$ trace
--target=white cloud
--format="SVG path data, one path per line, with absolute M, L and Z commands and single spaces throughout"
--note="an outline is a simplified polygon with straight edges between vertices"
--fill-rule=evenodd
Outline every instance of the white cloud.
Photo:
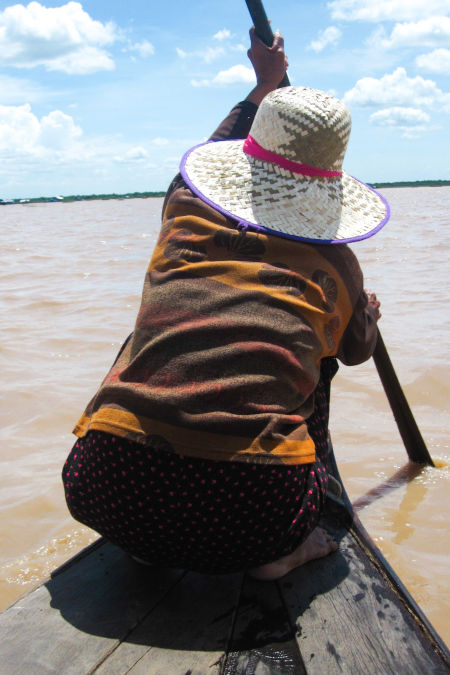
M 450 44 L 450 18 L 443 16 L 433 16 L 417 22 L 401 23 L 395 25 L 389 38 L 382 40 L 381 45 L 385 48 L 414 47 L 438 47 Z
M 223 29 L 219 31 L 212 37 L 215 39 L 220 41 L 223 40 L 227 39 L 231 37 L 231 32 L 227 29 Z
M 419 55 L 416 59 L 416 63 L 418 67 L 429 72 L 433 72 L 450 75 L 450 49 L 437 49 L 427 54 Z
M 70 2 L 57 8 L 46 8 L 38 2 L 31 2 L 26 6 L 19 4 L 13 5 L 0 12 L 0 65 L 27 68 L 31 68 L 41 65 L 50 70 L 59 70 L 72 74 L 82 74 L 114 68 L 114 63 L 104 47 L 113 43 L 119 37 L 113 23 L 103 24 L 92 19 L 79 2 Z
M 253 69 L 243 65 L 235 65 L 226 70 L 219 72 L 213 79 L 213 83 L 221 86 L 238 83 L 255 83 L 255 75 Z
M 178 56 L 183 59 L 187 57 L 187 52 L 177 47 L 176 50 Z
M 131 51 L 137 51 L 141 58 L 146 58 L 151 55 L 155 54 L 155 49 L 153 45 L 148 40 L 144 40 L 138 43 L 130 44 L 129 49 Z
M 316 52 L 320 52 L 328 45 L 336 45 L 340 39 L 342 34 L 338 28 L 334 26 L 331 26 L 321 31 L 319 31 L 318 38 L 312 41 L 308 47 L 310 49 Z
M 220 72 L 211 79 L 195 80 L 191 80 L 191 85 L 195 87 L 222 86 L 227 86 L 232 84 L 243 83 L 251 84 L 255 83 L 255 75 L 253 69 L 247 67 L 242 65 L 235 65 L 226 70 Z
M 132 146 L 116 137 L 100 136 L 85 138 L 80 127 L 71 116 L 59 110 L 55 110 L 40 118 L 33 112 L 30 104 L 15 106 L 0 106 L 0 151 L 2 158 L 0 170 L 5 169 L 6 161 L 27 164 L 38 161 L 42 161 L 42 167 L 66 164 L 68 166 L 85 162 L 89 163 L 89 170 L 96 166 L 107 166 L 111 160 L 131 164 L 148 160 L 152 154 L 160 152 L 166 154 L 169 145 L 172 151 L 180 152 L 187 147 L 194 145 L 194 139 L 178 139 L 170 141 L 166 138 L 156 137 L 151 141 L 152 149 L 147 149 L 146 144 Z M 150 166 L 147 161 L 144 166 Z
M 368 77 L 360 79 L 353 88 L 344 95 L 343 100 L 347 105 L 362 106 L 410 106 L 425 107 L 450 112 L 450 94 L 446 93 L 439 89 L 434 81 L 424 79 L 419 76 L 412 78 L 408 77 L 404 68 L 399 67 L 391 74 L 387 74 L 379 79 Z
M 32 114 L 30 104 L 20 106 L 0 106 L 0 148 L 2 152 L 12 152 L 16 150 L 20 150 L 24 152 L 30 151 L 36 143 L 39 136 L 40 130 L 39 120 Z
M 370 122 L 376 125 L 388 127 L 399 131 L 405 137 L 414 138 L 420 135 L 429 129 L 430 116 L 425 112 L 417 108 L 401 107 L 396 106 L 378 111 L 370 116 Z
M 105 51 L 92 47 L 88 46 L 58 58 L 54 58 L 42 64 L 50 71 L 62 71 L 71 74 L 88 74 L 96 72 L 100 70 L 113 70 L 115 67 L 114 62 Z M 32 65 L 40 65 L 36 63 Z
M 47 148 L 51 148 L 59 150 L 69 146 L 82 135 L 82 131 L 80 127 L 75 124 L 73 118 L 59 110 L 56 110 L 43 117 L 40 122 L 40 132 L 38 140 L 39 144 Z
M 82 134 L 81 128 L 76 125 L 72 117 L 58 110 L 53 111 L 39 120 L 32 112 L 29 103 L 21 106 L 0 106 L 0 150 L 4 152 L 37 155 L 42 155 L 47 151 L 64 150 L 73 144 Z
M 84 135 L 74 119 L 61 110 L 55 110 L 42 117 L 37 116 L 31 106 L 27 105 L 0 106 L 0 185 L 3 198 L 29 197 L 57 194 L 78 194 L 143 191 L 149 189 L 165 189 L 176 171 L 181 153 L 198 143 L 198 138 L 186 137 L 167 140 L 154 138 L 153 141 L 136 139 L 132 144 L 119 135 Z
M 41 194 L 66 194 L 114 191 L 113 184 L 122 186 L 115 191 L 130 191 L 147 189 L 145 184 L 150 172 L 158 185 L 168 181 L 170 177 L 161 168 L 168 150 L 154 147 L 155 158 L 150 158 L 150 153 L 145 146 L 138 145 L 132 146 L 115 136 L 97 136 L 86 138 L 70 116 L 57 109 L 39 119 L 33 112 L 30 104 L 19 106 L 0 106 L 0 182 L 3 197 L 34 196 Z M 195 145 L 192 141 L 188 145 L 183 141 L 183 148 Z M 123 189 L 125 179 L 129 175 L 128 186 Z M 158 152 L 164 156 L 158 158 Z
M 332 18 L 337 20 L 377 22 L 382 21 L 411 21 L 423 19 L 435 14 L 444 14 L 449 11 L 450 5 L 449 0 L 414 0 L 333 0 L 328 3 L 328 7 L 331 11 Z

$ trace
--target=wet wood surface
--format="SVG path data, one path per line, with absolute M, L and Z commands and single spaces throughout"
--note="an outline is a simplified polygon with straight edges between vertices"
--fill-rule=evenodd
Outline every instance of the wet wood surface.
M 21 675 L 54 673 L 155 674 L 186 675 L 203 674 L 314 674 L 369 673 L 448 674 L 450 670 L 446 648 L 435 644 L 398 589 L 382 572 L 354 533 L 329 513 L 326 525 L 339 542 L 339 550 L 323 560 L 311 562 L 277 582 L 258 582 L 241 573 L 217 576 L 141 566 L 113 545 L 103 541 L 76 557 L 54 573 L 51 579 L 0 615 L 0 673 Z

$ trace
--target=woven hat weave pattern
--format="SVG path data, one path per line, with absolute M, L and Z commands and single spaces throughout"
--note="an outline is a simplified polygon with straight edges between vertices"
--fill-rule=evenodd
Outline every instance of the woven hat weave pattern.
M 252 125 L 251 136 L 261 145 L 267 149 L 296 162 L 331 170 L 341 170 L 351 128 L 351 119 L 347 108 L 337 99 L 318 90 L 303 88 L 290 87 L 274 91 L 265 100 L 258 112 Z
M 343 243 L 366 238 L 376 233 L 389 219 L 389 207 L 383 198 L 371 188 L 343 171 L 342 166 L 351 129 L 351 118 L 348 110 L 338 99 L 318 90 L 301 87 L 287 87 L 276 90 L 265 97 L 256 114 L 248 139 L 211 142 L 195 147 L 186 153 L 181 164 L 181 173 L 191 189 L 202 199 L 226 215 L 249 227 L 296 239 L 325 243 Z

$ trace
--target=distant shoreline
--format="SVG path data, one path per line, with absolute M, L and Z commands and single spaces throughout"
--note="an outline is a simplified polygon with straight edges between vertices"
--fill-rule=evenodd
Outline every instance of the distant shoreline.
M 406 187 L 435 187 L 450 186 L 450 180 L 424 180 L 422 181 L 409 181 L 387 182 L 377 182 L 369 183 L 367 184 L 376 189 L 381 188 L 386 188 L 391 187 L 395 188 Z
M 0 206 L 5 205 L 35 203 L 64 202 L 99 200 L 145 198 L 160 198 L 165 196 L 165 191 L 153 191 L 148 192 L 137 192 L 121 194 L 112 193 L 108 194 L 75 195 L 65 196 L 42 197 L 28 198 L 21 198 L 9 200 L 4 200 L 0 199 Z M 384 188 L 423 187 L 435 187 L 450 186 L 450 180 L 424 180 L 422 181 L 375 182 L 367 184 L 375 189 Z
M 155 192 L 139 192 L 120 194 L 113 193 L 107 194 L 76 195 L 47 197 L 21 198 L 9 200 L 4 200 L 0 199 L 0 205 L 15 204 L 42 203 L 57 202 L 70 202 L 81 201 L 100 200 L 121 199 L 119 200 L 138 198 L 160 198 L 165 196 L 166 192 L 164 191 L 157 191 Z

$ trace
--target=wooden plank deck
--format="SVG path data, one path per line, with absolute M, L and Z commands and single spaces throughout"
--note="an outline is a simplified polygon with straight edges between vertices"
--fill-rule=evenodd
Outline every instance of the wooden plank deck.
M 47 582 L 0 615 L 0 673 L 10 675 L 41 675 L 49 673 L 158 674 L 182 675 L 207 674 L 235 675 L 240 674 L 320 675 L 374 673 L 437 675 L 450 672 L 448 652 L 421 616 L 416 615 L 407 595 L 384 572 L 353 526 L 348 530 L 342 521 L 343 509 L 331 504 L 325 523 L 340 543 L 339 551 L 322 560 L 309 563 L 278 582 L 257 582 L 243 574 L 211 576 L 177 570 L 166 570 L 140 566 L 112 544 L 102 541 L 92 546 L 57 570 Z

